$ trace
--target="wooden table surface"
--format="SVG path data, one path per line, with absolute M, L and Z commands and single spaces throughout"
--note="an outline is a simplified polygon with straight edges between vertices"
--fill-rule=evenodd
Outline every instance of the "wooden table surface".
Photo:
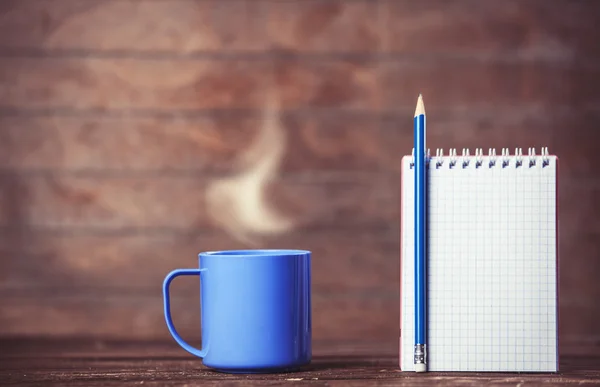
M 381 343 L 319 342 L 314 343 L 312 364 L 300 372 L 262 375 L 232 375 L 214 372 L 204 367 L 200 360 L 189 355 L 172 342 L 134 342 L 91 339 L 62 339 L 0 338 L 0 385 L 80 385 L 91 386 L 110 385 L 121 386 L 136 385 L 151 386 L 200 385 L 204 386 L 221 385 L 228 386 L 253 385 L 308 384 L 312 385 L 369 386 L 474 385 L 513 386 L 542 385 L 546 386 L 565 385 L 600 385 L 600 346 L 597 342 L 580 348 L 578 355 L 561 355 L 561 371 L 556 374 L 478 373 L 434 373 L 420 374 L 400 372 L 397 365 L 397 346 L 393 343 Z

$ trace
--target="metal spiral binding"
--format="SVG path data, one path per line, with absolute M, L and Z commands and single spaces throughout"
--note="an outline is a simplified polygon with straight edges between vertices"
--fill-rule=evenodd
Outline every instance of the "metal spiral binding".
M 483 149 L 481 148 L 476 148 L 475 151 L 475 168 L 478 168 L 482 166 L 483 160 Z
M 523 159 L 522 154 L 522 149 L 520 148 L 515 148 L 515 152 L 516 166 L 517 168 L 521 166 L 522 166 Z
M 438 168 L 442 166 L 443 164 L 443 158 L 442 160 L 443 154 L 443 149 L 438 148 L 437 150 L 436 148 L 436 168 Z
M 543 150 L 541 151 L 542 155 L 542 167 L 548 166 L 549 164 L 549 157 L 548 148 L 546 147 L 541 149 Z
M 452 168 L 456 165 L 456 150 L 455 148 L 451 148 L 450 150 L 449 159 L 449 167 Z
M 429 162 L 431 158 L 430 148 L 427 149 L 425 164 L 427 167 L 429 164 Z M 411 170 L 414 166 L 414 148 L 412 148 L 411 157 L 410 166 Z
M 489 158 L 489 166 L 490 168 L 496 165 L 496 149 L 494 148 L 489 148 L 488 156 Z
M 535 149 L 533 148 L 529 148 L 528 150 L 528 154 L 529 166 L 530 168 L 536 165 L 535 162 Z
M 531 147 L 527 149 L 527 155 L 523 156 L 522 148 L 515 148 L 513 157 L 511 156 L 509 148 L 501 148 L 500 156 L 497 156 L 495 148 L 490 148 L 485 156 L 482 148 L 475 148 L 475 153 L 472 157 L 468 148 L 463 148 L 459 157 L 456 148 L 450 148 L 448 156 L 444 156 L 444 150 L 440 148 L 436 149 L 434 158 L 431 155 L 431 151 L 428 147 L 426 154 L 426 167 L 439 169 L 447 163 L 448 168 L 452 169 L 459 165 L 464 169 L 469 168 L 472 162 L 476 169 L 480 168 L 485 164 L 490 168 L 494 167 L 498 164 L 502 168 L 510 167 L 511 160 L 515 161 L 515 168 L 532 168 L 536 166 L 540 163 L 542 168 L 547 167 L 550 162 L 550 157 L 548 147 L 542 147 L 540 156 L 536 154 L 535 148 Z M 411 153 L 410 168 L 414 168 L 414 147 Z
M 509 156 L 510 156 L 508 148 L 503 148 L 501 158 L 502 156 L 502 168 L 509 166 Z
M 469 150 L 465 148 L 463 148 L 462 153 L 462 167 L 463 169 L 467 167 L 468 166 L 470 161 L 469 156 Z

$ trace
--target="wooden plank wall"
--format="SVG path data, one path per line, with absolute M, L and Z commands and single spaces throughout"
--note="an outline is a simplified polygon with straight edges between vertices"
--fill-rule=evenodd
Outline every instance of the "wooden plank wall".
M 560 156 L 561 338 L 571 340 L 600 335 L 600 259 L 600 179 L 597 155 L 600 145 L 600 51 L 598 47 L 599 1 L 461 1 L 210 0 L 16 0 L 0 2 L 0 335 L 59 335 L 168 339 L 161 305 L 161 281 L 170 269 L 197 266 L 196 255 L 201 250 L 255 247 L 310 248 L 314 253 L 314 339 L 397 340 L 399 284 L 399 161 L 412 147 L 412 114 L 418 92 L 424 93 L 428 116 L 429 147 L 546 147 Z M 267 200 L 284 219 L 274 227 L 279 233 L 241 239 L 218 218 L 235 200 L 219 207 L 207 195 L 215 180 L 242 171 L 249 159 L 240 158 L 263 132 L 286 139 L 279 171 L 267 188 Z M 197 281 L 180 279 L 173 290 L 177 326 L 191 341 L 199 339 Z M 279 127 L 262 118 L 270 100 L 279 109 Z

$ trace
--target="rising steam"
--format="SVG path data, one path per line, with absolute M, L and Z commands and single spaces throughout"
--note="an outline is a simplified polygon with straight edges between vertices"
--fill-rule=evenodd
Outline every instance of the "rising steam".
M 239 157 L 238 163 L 244 167 L 236 175 L 211 182 L 206 189 L 207 212 L 214 222 L 239 241 L 252 245 L 257 245 L 257 237 L 282 233 L 291 230 L 294 226 L 294 221 L 278 213 L 266 199 L 265 192 L 267 185 L 276 177 L 286 146 L 286 137 L 280 122 L 278 102 L 276 98 L 269 98 L 264 111 L 260 132 L 252 143 Z

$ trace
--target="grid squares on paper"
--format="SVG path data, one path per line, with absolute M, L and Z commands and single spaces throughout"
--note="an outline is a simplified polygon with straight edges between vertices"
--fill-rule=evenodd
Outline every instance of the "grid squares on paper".
M 427 230 L 428 369 L 432 371 L 497 371 L 548 372 L 557 370 L 557 292 L 556 209 L 556 157 L 552 156 L 548 165 L 542 166 L 541 158 L 531 167 L 525 162 L 517 168 L 513 156 L 504 169 L 500 162 L 490 168 L 485 160 L 478 168 L 472 156 L 464 169 L 460 160 L 453 168 L 449 168 L 449 157 L 441 157 L 442 165 L 436 169 L 436 157 L 430 160 L 427 178 L 428 225 Z M 401 321 L 401 368 L 408 371 L 413 370 L 414 328 L 414 170 L 410 168 L 410 156 L 402 160 Z

